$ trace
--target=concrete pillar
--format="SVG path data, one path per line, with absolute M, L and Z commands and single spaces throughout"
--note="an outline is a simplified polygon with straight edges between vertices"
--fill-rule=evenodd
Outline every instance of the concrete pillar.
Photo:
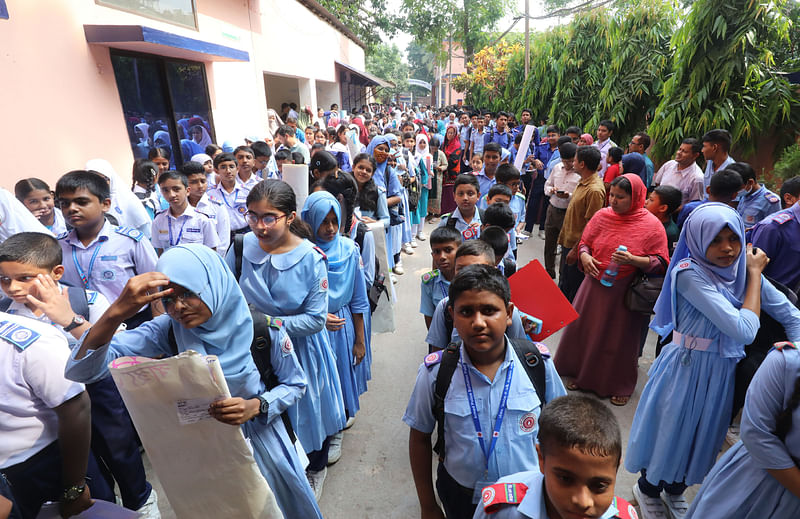
M 316 110 L 318 105 L 317 98 L 316 80 L 312 78 L 311 79 L 303 78 L 298 78 L 299 98 L 299 103 L 298 112 L 308 105 L 311 108 L 312 112 L 316 114 Z

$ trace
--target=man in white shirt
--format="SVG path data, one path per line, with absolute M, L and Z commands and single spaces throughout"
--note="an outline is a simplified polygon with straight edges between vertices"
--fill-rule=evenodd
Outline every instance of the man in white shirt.
M 603 120 L 598 124 L 597 133 L 597 140 L 592 144 L 601 152 L 601 157 L 600 168 L 598 173 L 602 179 L 604 177 L 607 166 L 607 156 L 610 149 L 618 145 L 611 140 L 611 138 L 615 129 L 615 124 L 609 120 Z
M 682 205 L 694 200 L 700 200 L 704 198 L 705 192 L 703 186 L 703 170 L 697 165 L 696 161 L 700 154 L 703 145 L 697 139 L 691 138 L 686 138 L 682 142 L 675 154 L 675 159 L 667 162 L 658 170 L 653 179 L 654 186 L 663 185 L 671 186 L 680 190 L 682 194 Z
M 559 153 L 562 160 L 554 166 L 544 186 L 544 194 L 549 200 L 549 205 L 547 209 L 545 225 L 545 243 L 544 247 L 545 269 L 551 277 L 555 280 L 555 255 L 558 242 L 558 238 L 572 194 L 580 181 L 581 177 L 574 168 L 574 159 L 578 148 L 573 142 L 567 142 L 559 146 Z

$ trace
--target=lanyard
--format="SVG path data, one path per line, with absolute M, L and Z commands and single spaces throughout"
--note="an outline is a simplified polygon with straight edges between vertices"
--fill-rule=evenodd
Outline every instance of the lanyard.
M 219 190 L 224 202 L 225 203 L 227 207 L 231 208 L 235 207 L 229 203 L 227 198 L 225 194 L 224 188 L 222 188 Z M 238 187 L 234 189 L 233 196 L 233 202 L 235 206 L 236 202 L 238 194 Z
M 487 452 L 483 435 L 480 424 L 472 386 L 468 369 L 466 363 L 462 361 L 462 367 L 468 399 L 476 433 L 479 442 L 486 459 L 486 465 L 488 471 L 489 460 L 495 448 L 506 409 L 507 401 L 509 393 L 514 364 L 509 365 L 504 385 L 503 391 L 489 448 Z
M 168 223 L 169 239 L 170 247 L 176 246 L 176 245 L 180 244 L 181 239 L 184 228 L 187 222 L 191 218 L 184 218 L 177 237 L 177 241 L 173 242 L 173 235 L 171 221 L 173 220 L 169 216 L 167 217 Z
M 439 284 L 441 292 L 442 292 L 442 298 L 444 298 L 448 296 L 448 291 L 446 287 L 445 289 L 445 284 L 444 282 L 440 282 Z
M 84 272 L 77 257 L 76 246 L 72 244 L 72 255 L 73 261 L 80 278 L 82 281 L 85 289 L 89 289 L 91 275 L 95 261 L 101 249 L 102 243 L 98 241 L 97 245 L 91 257 L 90 262 L 88 267 L 88 271 Z

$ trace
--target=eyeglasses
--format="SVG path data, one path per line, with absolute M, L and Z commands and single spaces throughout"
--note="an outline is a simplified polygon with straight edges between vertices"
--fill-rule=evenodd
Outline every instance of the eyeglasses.
M 273 226 L 279 219 L 289 216 L 285 214 L 277 216 L 270 214 L 259 215 L 253 212 L 248 211 L 245 216 L 249 225 L 256 225 L 260 222 L 264 225 L 268 227 Z
M 183 294 L 179 295 L 173 295 L 165 296 L 161 297 L 161 301 L 165 307 L 174 306 L 178 301 L 185 305 L 187 304 L 187 299 L 199 299 L 199 295 L 197 293 L 186 290 Z

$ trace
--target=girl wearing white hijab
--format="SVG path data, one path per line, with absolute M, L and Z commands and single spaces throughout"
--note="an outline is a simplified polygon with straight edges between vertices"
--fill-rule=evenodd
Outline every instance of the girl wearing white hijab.
M 108 161 L 104 159 L 91 159 L 86 164 L 85 169 L 98 172 L 108 179 L 111 192 L 111 213 L 120 226 L 130 227 L 140 231 L 149 239 L 151 235 L 151 221 L 146 210 L 141 202 L 132 191 L 126 188 L 122 180 Z

